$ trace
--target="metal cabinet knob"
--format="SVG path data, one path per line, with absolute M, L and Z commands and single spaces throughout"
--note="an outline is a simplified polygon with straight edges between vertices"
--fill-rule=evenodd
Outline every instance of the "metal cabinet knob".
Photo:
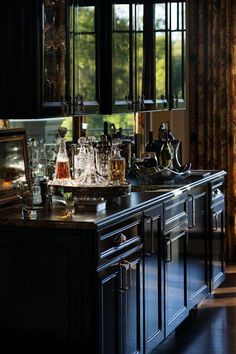
M 115 245 L 118 246 L 125 242 L 127 239 L 125 235 L 121 233 L 115 237 L 114 242 Z

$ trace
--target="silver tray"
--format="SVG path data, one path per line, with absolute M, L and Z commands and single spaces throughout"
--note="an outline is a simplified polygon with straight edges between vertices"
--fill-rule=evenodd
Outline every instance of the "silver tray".
M 167 167 L 163 167 L 156 171 L 150 172 L 149 172 L 148 168 L 145 172 L 145 168 L 140 174 L 138 170 L 134 171 L 136 176 L 140 181 L 141 183 L 148 184 L 157 184 L 160 182 L 175 180 L 181 177 L 185 177 L 191 174 L 191 165 L 189 162 L 189 164 L 183 167 L 182 167 L 178 170 L 172 170 Z
M 96 186 L 83 186 L 63 185 L 59 185 L 52 183 L 51 186 L 54 195 L 61 195 L 60 189 L 62 189 L 63 187 L 64 192 L 72 192 L 74 196 L 74 197 L 83 198 L 100 198 L 111 199 L 124 196 L 129 195 L 131 191 L 131 186 L 130 184 L 118 185 Z

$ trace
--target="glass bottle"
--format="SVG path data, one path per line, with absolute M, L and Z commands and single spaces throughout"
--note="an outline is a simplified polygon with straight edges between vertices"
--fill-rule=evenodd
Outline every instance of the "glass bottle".
M 111 143 L 107 140 L 107 136 L 103 134 L 103 135 L 100 136 L 100 140 L 97 145 L 95 150 L 96 152 L 96 167 L 98 174 L 104 177 L 108 177 L 108 163 L 111 153 Z
M 55 179 L 71 179 L 69 159 L 66 148 L 66 143 L 65 136 L 67 132 L 67 128 L 63 127 L 58 127 L 58 131 L 60 138 L 58 153 L 56 161 L 55 174 Z
M 78 147 L 76 148 L 76 152 L 74 156 L 74 178 L 77 179 L 80 177 L 85 170 L 86 168 L 87 159 L 87 155 L 86 138 L 84 137 L 80 137 L 78 140 Z
M 121 143 L 121 139 L 113 139 L 112 143 L 113 145 L 113 153 L 109 160 L 108 167 L 108 177 L 109 181 L 113 184 L 125 184 L 126 182 L 125 176 L 126 170 L 126 163 L 125 158 L 120 155 L 120 151 L 119 146 Z

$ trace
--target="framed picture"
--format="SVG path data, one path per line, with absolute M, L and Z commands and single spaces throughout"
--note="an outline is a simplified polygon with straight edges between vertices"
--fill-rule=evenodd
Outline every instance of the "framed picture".
M 8 129 L 0 130 L 0 207 L 16 203 L 20 201 L 23 195 L 28 193 L 30 189 L 30 185 L 28 159 L 28 151 L 27 146 L 26 133 L 25 129 L 20 128 L 18 129 Z

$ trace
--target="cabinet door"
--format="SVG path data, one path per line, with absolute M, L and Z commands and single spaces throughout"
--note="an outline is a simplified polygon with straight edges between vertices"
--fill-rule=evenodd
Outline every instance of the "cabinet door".
M 156 100 L 158 109 L 164 109 L 168 107 L 169 109 L 185 107 L 185 84 L 186 80 L 185 75 L 185 69 L 186 31 L 186 0 L 182 0 L 177 2 L 173 1 L 161 1 L 155 4 L 154 5 L 154 17 L 155 53 L 155 88 Z
M 133 111 L 135 108 L 135 87 L 135 71 L 136 45 L 137 47 L 136 38 L 136 15 L 138 6 L 132 1 L 123 1 L 121 5 L 120 1 L 112 1 L 112 38 L 111 36 L 112 44 L 111 50 L 112 72 L 112 110 L 114 112 L 122 112 Z
M 142 266 L 140 258 L 134 257 L 122 261 L 101 274 L 99 292 L 100 320 L 99 324 L 100 354 L 129 354 L 142 353 L 142 342 L 143 338 L 142 327 Z
M 208 279 L 209 279 L 208 272 L 208 262 L 209 256 L 208 241 L 207 218 L 207 192 L 199 192 L 188 196 L 188 232 L 187 255 L 187 266 L 188 298 L 188 307 L 191 308 L 196 305 L 205 298 L 209 292 Z
M 135 259 L 130 259 L 125 266 L 125 277 L 127 277 L 127 283 L 128 281 L 127 289 L 122 295 L 122 322 L 123 322 L 121 335 L 123 339 L 123 354 L 137 354 L 143 352 L 143 330 L 142 332 L 143 324 L 143 295 L 143 288 L 142 284 L 143 278 L 143 270 L 141 258 L 137 258 Z
M 43 0 L 42 5 L 43 14 L 42 21 L 42 39 L 39 39 L 43 47 L 43 72 L 40 73 L 40 77 L 42 84 L 42 106 L 41 111 L 43 115 L 65 115 L 70 113 L 68 104 L 69 94 L 69 48 L 68 37 L 69 5 L 69 0 L 59 0 L 55 1 L 51 0 Z
M 3 79 L 3 89 L 0 88 L 0 114 L 7 118 L 32 118 L 55 115 L 64 115 L 68 113 L 66 101 L 68 81 L 67 72 L 68 63 L 67 22 L 67 7 L 68 1 L 62 0 L 55 1 L 47 0 L 36 0 L 34 1 L 22 0 L 20 1 L 13 1 L 4 5 L 6 11 L 1 11 L 2 16 L 1 21 L 5 30 L 0 34 L 5 38 L 2 42 L 4 47 L 4 61 L 5 65 Z
M 100 299 L 99 303 L 100 307 L 100 320 L 99 327 L 100 349 L 99 353 L 104 354 L 116 354 L 121 353 L 121 345 L 119 335 L 120 330 L 121 296 L 120 273 L 118 265 L 115 269 L 110 272 L 106 272 L 106 273 L 100 280 L 100 286 L 99 293 Z
M 211 212 L 211 218 L 210 223 L 211 227 L 210 234 L 210 271 L 211 287 L 211 291 L 213 290 L 221 284 L 225 278 L 224 271 L 224 237 L 225 233 L 224 224 L 224 198 L 219 203 L 212 207 Z
M 98 32 L 100 31 L 100 22 L 102 19 L 103 14 L 98 7 L 98 0 L 89 1 L 85 0 L 74 0 L 71 8 L 70 25 L 70 91 L 74 93 L 72 94 L 73 106 L 73 114 L 76 115 L 95 113 L 99 113 L 99 85 L 100 75 L 99 70 L 100 62 L 98 52 L 105 43 L 101 43 Z
M 165 234 L 163 239 L 165 270 L 165 297 L 166 335 L 168 335 L 188 316 L 187 301 L 187 262 L 186 257 L 187 229 L 187 222 L 184 222 Z
M 38 60 L 40 56 L 40 49 L 38 45 L 38 38 L 40 31 L 40 22 L 37 15 L 41 13 L 41 7 L 38 0 L 32 1 L 23 0 L 19 1 L 4 2 L 0 13 L 1 31 L 0 35 L 2 51 L 1 52 L 1 71 L 2 71 L 0 87 L 0 115 L 4 118 L 25 118 L 30 115 L 35 116 L 38 112 L 38 97 L 39 93 L 38 76 L 39 65 Z
M 145 305 L 144 309 L 145 333 L 144 332 L 145 340 L 145 353 L 151 353 L 158 343 L 164 339 L 164 278 L 162 262 L 160 257 L 161 239 L 163 210 L 161 205 L 149 211 L 145 212 L 144 235 L 144 301 Z

